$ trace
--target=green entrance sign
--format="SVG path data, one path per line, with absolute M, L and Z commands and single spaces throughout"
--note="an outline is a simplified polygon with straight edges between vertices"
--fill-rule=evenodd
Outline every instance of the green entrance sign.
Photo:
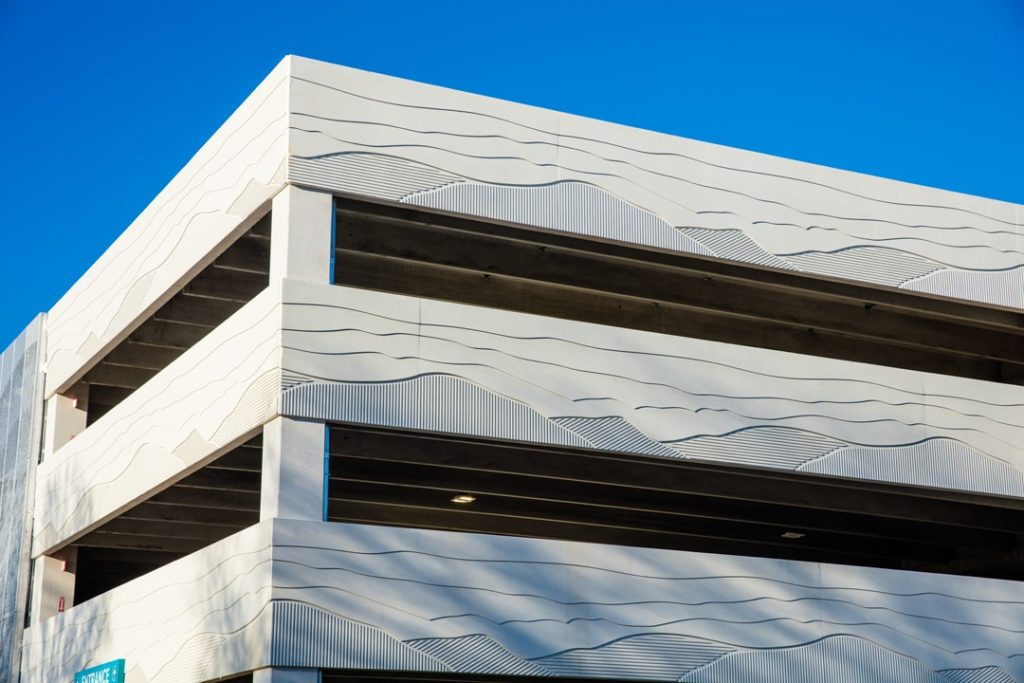
M 75 675 L 74 683 L 124 683 L 125 677 L 125 659 L 117 659 L 77 672 Z

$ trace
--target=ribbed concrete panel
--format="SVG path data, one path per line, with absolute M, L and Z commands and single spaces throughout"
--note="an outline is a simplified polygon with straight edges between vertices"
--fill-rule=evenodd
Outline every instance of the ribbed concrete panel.
M 593 185 L 577 182 L 560 182 L 536 187 L 497 186 L 474 183 L 453 184 L 407 197 L 404 201 L 411 204 L 509 221 L 585 235 L 664 248 L 689 253 L 711 255 L 712 251 L 699 242 L 673 228 L 670 224 L 649 212 L 626 202 Z
M 896 287 L 910 279 L 933 278 L 916 286 L 949 297 L 1020 307 L 1024 301 L 1019 287 L 1007 294 L 995 272 L 1023 268 L 1021 209 L 1016 205 L 856 174 L 631 128 L 401 80 L 304 59 L 293 60 L 289 150 L 293 159 L 314 160 L 322 168 L 313 172 L 305 161 L 292 164 L 291 179 L 329 191 L 352 192 L 593 236 L 737 260 Z M 347 155 L 378 156 L 365 181 L 348 171 L 331 172 L 326 161 Z M 431 189 L 415 179 L 425 169 L 464 181 Z M 405 176 L 396 159 L 414 164 Z M 421 188 L 402 198 L 396 195 L 405 188 Z
M 28 506 L 33 500 L 34 471 L 38 456 L 42 412 L 41 389 L 41 367 L 43 320 L 41 315 L 23 331 L 0 356 L 0 550 L 0 675 L 0 683 L 16 682 L 24 611 L 28 588 L 28 554 L 30 537 L 31 515 Z
M 866 365 L 337 286 L 289 282 L 285 284 L 283 347 L 282 411 L 290 416 L 630 452 L 660 457 L 682 458 L 1008 495 L 1024 495 L 1024 391 L 1022 387 Z
M 896 249 L 868 246 L 851 248 L 832 252 L 818 252 L 812 251 L 782 255 L 787 261 L 796 265 L 801 271 L 867 281 L 895 287 L 906 281 L 937 271 L 944 267 L 941 263 Z
M 108 349 L 215 257 L 218 251 L 243 233 L 257 217 L 252 214 L 282 188 L 287 177 L 289 61 L 282 62 L 234 113 L 83 276 L 50 310 L 48 321 L 46 392 L 48 396 L 65 386 Z
M 1024 268 L 1016 267 L 1007 270 L 984 272 L 947 269 L 934 272 L 904 283 L 902 287 L 909 290 L 951 297 L 972 299 L 1014 308 L 1024 308 Z
M 329 188 L 335 191 L 398 200 L 410 194 L 462 181 L 460 177 L 394 156 L 358 153 L 342 153 L 306 158 L 292 156 L 289 160 L 289 177 L 294 183 L 320 188 Z
M 444 671 L 449 669 L 436 659 L 389 636 L 379 629 L 349 620 L 309 604 L 283 600 L 272 603 L 273 629 L 271 636 L 270 660 L 271 666 L 294 667 L 349 668 L 361 669 L 372 668 L 424 671 Z
M 795 683 L 807 683 L 823 681 L 871 681 L 875 683 L 948 683 L 949 679 L 912 658 L 887 649 L 867 640 L 850 636 L 837 635 L 826 637 L 806 645 L 778 649 L 746 650 L 726 655 L 700 669 L 682 676 L 679 680 L 683 683 L 714 683 L 725 681 L 740 683 L 753 683 L 757 681 L 785 681 Z M 1009 676 L 1006 671 L 998 670 L 1004 676 Z
M 705 665 L 732 651 L 731 647 L 699 639 L 669 634 L 652 634 L 627 637 L 594 649 L 575 649 L 542 658 L 535 661 L 562 676 L 581 677 L 609 677 L 642 680 L 676 680 L 683 674 Z
M 944 678 L 953 683 L 1015 683 L 1017 679 L 1006 672 L 996 667 L 982 667 L 975 669 L 955 669 L 940 671 Z
M 872 681 L 946 683 L 950 680 L 1024 681 L 1024 605 L 1014 582 L 789 561 L 461 533 L 280 520 L 275 524 L 275 601 L 300 601 L 375 629 L 396 641 L 429 653 L 454 672 L 470 674 L 543 675 L 669 681 Z M 359 660 L 372 668 L 393 669 L 393 660 L 383 655 L 378 661 Z
M 280 391 L 280 316 L 279 293 L 268 288 L 106 414 L 45 460 L 39 469 L 35 508 L 37 512 L 33 552 L 37 555 L 101 523 L 140 498 L 161 489 L 219 453 L 274 416 Z
M 575 417 L 554 417 L 554 422 L 584 437 L 591 446 L 601 449 L 623 451 L 666 457 L 677 457 L 678 455 L 672 448 L 651 439 L 621 417 L 601 417 L 597 418 Z
M 724 258 L 763 265 L 775 268 L 790 270 L 798 269 L 793 264 L 766 251 L 754 242 L 749 236 L 738 230 L 727 229 L 723 230 L 716 230 L 704 228 L 683 228 L 682 233 L 706 245 L 714 255 Z
M 215 680 L 267 665 L 270 630 L 268 622 L 271 578 L 271 524 L 254 526 L 72 608 L 26 630 L 21 683 L 49 683 L 74 680 L 74 672 L 118 658 L 126 659 L 127 681 L 146 681 L 150 683 L 198 683 Z
M 817 434 L 783 427 L 755 427 L 717 436 L 702 436 L 670 442 L 671 446 L 681 454 L 691 458 L 784 469 L 803 469 L 799 466 L 811 459 L 820 457 L 846 444 L 841 441 Z
M 797 468 L 802 471 L 841 476 L 915 484 L 943 488 L 961 488 L 984 491 L 1009 496 L 1024 497 L 1024 474 L 1009 464 L 983 455 L 960 442 L 948 439 L 931 439 L 921 443 L 885 450 L 851 446 L 837 449 L 817 459 L 803 463 Z
M 456 671 L 472 670 L 491 675 L 538 676 L 555 676 L 553 670 L 521 658 L 514 655 L 494 640 L 484 635 L 470 635 L 456 638 L 430 638 L 408 641 L 408 644 L 427 653 L 448 665 L 451 670 Z
M 459 377 L 437 374 L 431 374 L 392 382 L 367 382 L 319 381 L 300 384 L 282 391 L 281 412 L 290 416 L 337 422 L 394 426 L 409 429 L 465 434 L 529 442 L 551 443 L 584 447 L 589 444 L 571 432 L 560 427 L 523 403 L 504 397 Z

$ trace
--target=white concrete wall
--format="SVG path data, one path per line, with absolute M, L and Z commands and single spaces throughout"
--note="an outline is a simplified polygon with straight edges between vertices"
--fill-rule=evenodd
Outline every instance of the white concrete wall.
M 1024 209 L 1017 205 L 826 168 L 473 95 L 293 57 L 288 179 L 306 186 L 503 219 L 570 232 L 743 261 L 1019 308 L 1024 306 Z
M 279 391 L 280 319 L 279 288 L 265 290 L 189 350 L 41 464 L 38 471 L 34 555 L 42 554 L 108 519 L 134 503 L 158 491 L 191 472 L 253 432 L 276 414 Z
M 632 452 L 660 457 L 696 459 L 1024 497 L 1024 387 L 834 360 L 343 287 L 285 281 L 283 303 L 282 413 L 292 416 Z
M 1019 583 L 811 563 L 474 534 L 278 520 L 274 534 L 274 623 L 272 665 L 424 670 L 503 675 L 542 675 L 694 682 L 728 681 L 732 683 L 851 681 L 934 683 L 1024 680 L 1024 608 Z
M 256 668 L 265 661 L 269 631 L 261 619 L 267 611 L 271 588 L 271 525 L 263 524 L 248 529 L 26 629 L 21 683 L 50 683 L 72 681 L 75 671 L 123 657 L 126 661 L 126 683 L 196 683 Z
M 1004 681 L 1024 679 L 1024 608 L 1017 583 L 645 549 L 276 519 L 259 525 L 34 626 L 25 637 L 24 682 L 68 681 L 75 670 L 124 656 L 131 682 L 197 682 L 263 666 L 335 666 L 490 673 L 617 676 L 658 680 L 750 680 L 770 667 L 783 680 Z M 278 415 L 720 461 L 1024 497 L 1024 388 L 795 355 L 414 298 L 285 280 L 272 286 L 93 425 L 56 451 L 39 469 L 33 554 L 48 552 L 198 468 Z M 49 315 L 46 393 L 61 391 L 240 232 L 285 183 L 488 216 L 577 233 L 1024 308 L 1021 207 L 753 154 L 298 59 L 284 61 Z
M 42 378 L 41 363 L 45 345 L 44 328 L 45 316 L 41 315 L 31 322 L 9 346 L 0 353 L 0 550 L 0 672 L 0 683 L 7 683 L 16 679 L 20 654 L 21 632 L 27 604 L 34 482 L 42 428 Z
M 666 681 L 762 681 L 767 670 L 779 681 L 865 681 L 903 683 L 1024 680 L 1024 603 L 1014 582 L 810 563 L 509 537 L 277 519 L 265 522 L 82 604 L 26 631 L 23 682 L 70 681 L 74 671 L 123 656 L 131 683 L 196 683 L 260 667 L 337 667 L 511 675 L 583 676 Z
M 288 61 L 282 62 L 262 83 L 86 273 L 52 308 L 49 315 L 46 384 L 47 397 L 63 389 L 125 336 L 136 325 L 162 304 L 256 219 L 254 212 L 282 189 L 285 179 L 284 161 L 287 145 Z

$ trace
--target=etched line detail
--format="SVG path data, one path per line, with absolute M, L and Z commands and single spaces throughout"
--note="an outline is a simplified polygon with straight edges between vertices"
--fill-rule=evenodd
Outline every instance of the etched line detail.
M 527 405 L 500 395 L 459 377 L 435 374 L 391 382 L 314 382 L 299 384 L 286 389 L 282 395 L 281 411 L 286 415 L 339 422 L 384 425 L 439 432 L 467 434 L 539 443 L 548 443 L 587 447 L 589 443 L 574 433 L 554 423 Z
M 481 216 L 579 234 L 670 249 L 695 254 L 712 255 L 711 250 L 686 234 L 676 230 L 668 223 L 651 212 L 629 203 L 592 184 L 571 181 L 538 186 L 517 186 L 474 183 L 452 184 L 406 197 L 403 201 L 416 205 Z
M 289 176 L 295 182 L 330 190 L 368 195 L 391 200 L 398 200 L 412 193 L 463 181 L 459 176 L 396 156 L 355 152 L 340 152 L 338 153 L 308 158 L 293 156 L 289 158 Z

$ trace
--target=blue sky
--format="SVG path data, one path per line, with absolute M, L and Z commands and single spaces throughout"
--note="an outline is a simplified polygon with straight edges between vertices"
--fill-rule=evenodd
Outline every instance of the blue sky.
M 283 55 L 290 53 L 675 134 L 1024 204 L 1024 0 L 859 0 L 855 2 L 724 0 L 613 3 L 581 2 L 353 2 L 309 0 L 226 2 L 181 0 L 173 3 L 0 0 L 1 127 L 5 154 L 0 173 L 4 211 L 0 224 L 6 247 L 0 272 L 0 348 L 39 311 L 48 309 L 147 204 Z

